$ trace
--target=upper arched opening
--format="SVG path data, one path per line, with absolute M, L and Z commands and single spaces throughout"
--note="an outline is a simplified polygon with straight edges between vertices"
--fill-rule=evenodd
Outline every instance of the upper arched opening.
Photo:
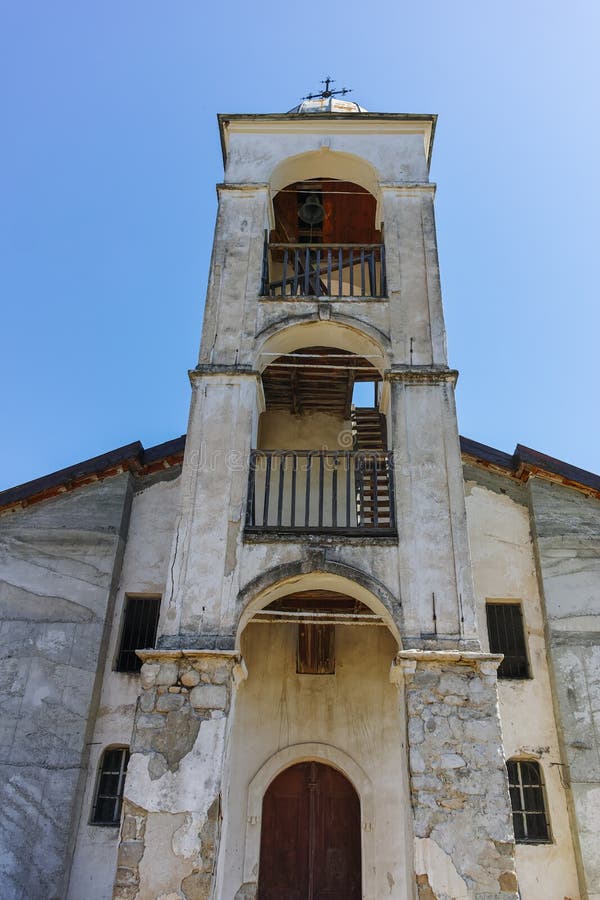
M 271 242 L 290 243 L 352 245 L 358 247 L 381 243 L 382 236 L 376 221 L 376 199 L 367 189 L 355 182 L 323 177 L 300 180 L 290 183 L 280 190 L 273 198 L 274 227 L 270 236 Z
M 359 297 L 386 298 L 387 292 L 381 210 L 377 173 L 368 163 L 352 155 L 321 150 L 286 159 L 276 167 L 271 180 L 271 230 L 265 250 L 261 293 L 265 296 L 288 298 L 314 297 L 347 298 Z
M 330 179 L 357 184 L 373 196 L 379 207 L 379 180 L 377 171 L 365 160 L 352 154 L 338 152 L 325 148 L 318 151 L 314 151 L 289 157 L 281 162 L 273 171 L 270 181 L 271 192 L 273 197 L 288 185 L 313 179 Z
M 359 356 L 368 360 L 382 375 L 389 366 L 387 347 L 384 347 L 385 337 L 363 323 L 359 327 L 339 321 L 325 320 L 289 323 L 277 326 L 263 334 L 263 342 L 260 348 L 257 366 L 261 372 L 279 355 L 292 353 L 300 348 L 319 346 L 337 348 L 355 356 Z
M 378 596 L 382 590 L 381 585 L 373 585 L 374 590 L 367 585 L 334 572 L 315 571 L 277 580 L 260 590 L 247 602 L 239 621 L 236 642 L 236 646 L 240 648 L 242 635 L 250 622 L 290 622 L 316 624 L 348 625 L 357 622 L 365 626 L 385 626 L 395 639 L 400 650 L 402 645 L 398 626 L 391 611 L 392 597 Z

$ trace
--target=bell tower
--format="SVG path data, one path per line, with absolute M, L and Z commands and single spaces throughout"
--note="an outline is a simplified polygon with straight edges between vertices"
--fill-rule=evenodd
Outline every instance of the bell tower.
M 190 372 L 192 395 L 179 513 L 157 650 L 143 650 L 142 687 L 125 790 L 123 831 L 114 897 L 164 896 L 238 898 L 291 896 L 293 884 L 306 884 L 307 896 L 356 897 L 516 897 L 512 828 L 497 709 L 495 670 L 500 658 L 480 651 L 475 613 L 454 392 L 457 373 L 448 367 L 429 167 L 436 121 L 432 115 L 369 112 L 330 89 L 329 78 L 325 90 L 284 114 L 219 115 L 224 164 L 198 366 Z M 129 861 L 141 853 L 162 858 L 160 867 Z M 345 854 L 359 843 L 360 867 L 345 865 Z M 325 808 L 333 810 L 316 833 L 305 831 Z M 359 816 L 346 841 L 344 820 Z

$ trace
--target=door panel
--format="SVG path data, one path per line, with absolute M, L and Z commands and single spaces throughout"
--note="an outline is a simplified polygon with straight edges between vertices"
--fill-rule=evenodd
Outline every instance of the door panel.
M 361 900 L 361 844 L 359 799 L 350 782 L 336 770 L 320 763 L 308 762 L 289 767 L 273 781 L 266 793 L 263 802 L 258 899 L 263 900 Z

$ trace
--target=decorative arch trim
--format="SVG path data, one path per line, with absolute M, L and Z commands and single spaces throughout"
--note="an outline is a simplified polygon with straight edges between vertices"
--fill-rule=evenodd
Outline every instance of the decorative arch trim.
M 401 603 L 384 584 L 361 570 L 345 564 L 326 560 L 325 552 L 308 555 L 306 559 L 277 566 L 261 574 L 242 589 L 238 596 L 240 610 L 236 634 L 236 650 L 240 650 L 242 633 L 256 612 L 275 600 L 291 592 L 319 588 L 345 593 L 365 603 L 382 618 L 401 650 L 402 612 Z
M 363 158 L 353 154 L 332 150 L 327 146 L 323 146 L 318 150 L 311 150 L 285 158 L 274 169 L 270 178 L 270 187 L 273 196 L 288 185 L 313 178 L 331 178 L 356 183 L 368 191 L 376 198 L 379 210 L 380 203 L 379 174 L 375 168 Z
M 363 897 L 374 896 L 372 880 L 375 870 L 374 821 L 375 809 L 372 782 L 363 769 L 347 754 L 335 746 L 317 742 L 294 744 L 279 751 L 266 760 L 249 784 L 244 865 L 244 882 L 255 882 L 258 878 L 260 851 L 262 805 L 264 795 L 272 781 L 284 770 L 295 764 L 308 761 L 321 762 L 338 770 L 351 782 L 359 797 L 361 814 L 362 869 Z
M 261 372 L 271 359 L 260 356 L 267 353 L 289 353 L 301 346 L 331 346 L 369 357 L 369 361 L 382 373 L 389 367 L 390 345 L 388 338 L 380 331 L 351 316 L 336 316 L 335 319 L 321 320 L 312 316 L 299 316 L 294 319 L 287 316 L 257 334 L 256 339 L 260 345 L 256 367 Z

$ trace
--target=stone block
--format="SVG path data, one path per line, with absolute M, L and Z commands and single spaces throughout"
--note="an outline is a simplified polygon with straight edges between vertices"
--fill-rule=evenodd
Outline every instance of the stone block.
M 151 748 L 165 758 L 168 768 L 172 771 L 177 771 L 180 760 L 190 752 L 194 745 L 200 726 L 200 721 L 188 707 L 167 713 L 164 722 L 164 728 L 153 735 Z
M 147 689 L 154 687 L 158 675 L 160 670 L 160 665 L 156 663 L 144 662 L 140 671 L 140 681 L 142 688 Z
M 136 868 L 144 852 L 144 842 L 136 840 L 124 840 L 119 847 L 117 864 L 121 867 L 130 868 Z
M 195 687 L 200 681 L 200 673 L 192 669 L 185 672 L 181 675 L 181 684 L 187 687 Z
M 225 709 L 227 702 L 227 688 L 223 685 L 212 685 L 202 684 L 194 688 L 190 694 L 190 702 L 193 707 L 199 709 Z
M 181 708 L 185 702 L 184 697 L 180 694 L 167 693 L 157 698 L 156 705 L 156 710 L 159 712 L 169 712 L 177 710 Z
M 140 710 L 145 713 L 149 713 L 154 710 L 156 697 L 156 691 L 152 689 L 143 690 L 140 696 L 139 703 Z
M 212 878 L 210 874 L 201 872 L 195 872 L 184 878 L 181 884 L 181 889 L 185 900 L 206 900 L 210 897 L 211 883 Z
M 121 841 L 131 841 L 136 839 L 137 835 L 137 821 L 135 816 L 125 815 L 123 821 L 121 832 Z
M 156 685 L 169 686 L 176 684 L 178 677 L 178 667 L 176 662 L 170 661 L 160 663 L 160 668 L 157 676 L 156 677 Z

